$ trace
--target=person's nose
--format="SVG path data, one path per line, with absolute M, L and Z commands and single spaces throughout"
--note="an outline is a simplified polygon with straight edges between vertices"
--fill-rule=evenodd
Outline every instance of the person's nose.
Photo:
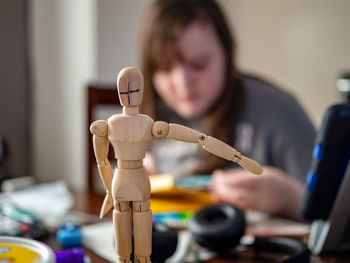
M 191 68 L 185 65 L 179 65 L 175 67 L 173 73 L 173 82 L 179 92 L 183 93 L 187 93 L 191 92 L 193 84 L 193 78 Z

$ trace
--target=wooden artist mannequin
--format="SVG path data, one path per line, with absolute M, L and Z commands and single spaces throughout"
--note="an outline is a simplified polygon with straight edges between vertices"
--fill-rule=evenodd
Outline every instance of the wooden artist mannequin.
M 113 216 L 116 250 L 118 257 L 116 262 L 124 263 L 131 262 L 130 257 L 132 250 L 132 228 L 134 232 L 134 247 L 135 263 L 150 263 L 152 229 L 152 214 L 150 208 L 150 184 L 148 175 L 143 165 L 143 160 L 153 138 L 154 137 L 168 137 L 176 140 L 198 144 L 208 151 L 223 158 L 236 162 L 249 171 L 255 174 L 262 174 L 262 168 L 258 163 L 242 155 L 232 147 L 216 139 L 184 126 L 160 121 L 155 122 L 147 115 L 139 114 L 139 106 L 142 100 L 143 90 L 143 75 L 135 68 L 125 68 L 118 74 L 118 91 L 120 103 L 123 107 L 123 113 L 111 116 L 108 121 L 100 120 L 93 122 L 90 128 L 93 135 L 93 144 L 99 173 L 106 189 L 106 196 L 101 209 L 100 217 L 103 217 L 114 205 Z M 113 147 L 117 164 L 117 168 L 114 175 L 110 164 L 107 158 L 108 156 L 109 142 Z

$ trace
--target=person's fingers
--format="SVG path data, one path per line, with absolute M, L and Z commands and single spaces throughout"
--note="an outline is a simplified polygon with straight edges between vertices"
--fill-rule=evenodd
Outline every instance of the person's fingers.
M 257 181 L 258 177 L 254 176 L 247 172 L 242 169 L 233 169 L 235 170 L 224 171 L 220 171 L 222 170 L 213 173 L 213 180 L 212 184 L 215 185 L 223 184 L 227 185 L 231 185 L 233 187 L 238 187 L 253 188 L 256 183 L 256 179 Z
M 223 184 L 222 185 L 218 185 L 213 188 L 213 195 L 216 201 L 225 202 L 235 205 L 240 208 L 245 209 L 252 206 L 252 201 L 253 197 L 251 192 L 250 194 L 247 190 L 240 188 L 235 188 L 231 186 Z
M 231 172 L 224 172 L 218 173 L 218 178 L 214 177 L 212 188 L 212 192 L 214 197 L 217 201 L 230 203 L 240 208 L 245 209 L 247 208 L 289 217 L 292 218 L 301 219 L 300 212 L 301 199 L 306 188 L 299 182 L 296 179 L 286 176 L 284 172 L 274 168 L 269 168 L 264 170 L 264 176 L 245 176 L 241 173 Z

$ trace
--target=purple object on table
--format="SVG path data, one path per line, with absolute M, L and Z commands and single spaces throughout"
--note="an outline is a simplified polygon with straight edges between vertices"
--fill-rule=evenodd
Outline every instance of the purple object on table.
M 56 258 L 56 263 L 84 263 L 85 250 L 81 248 L 71 248 L 73 249 L 64 250 L 55 252 Z

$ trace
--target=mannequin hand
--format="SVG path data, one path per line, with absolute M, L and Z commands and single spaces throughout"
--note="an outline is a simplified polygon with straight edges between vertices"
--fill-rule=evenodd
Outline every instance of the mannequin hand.
M 214 196 L 218 201 L 230 203 L 242 209 L 251 209 L 287 217 L 300 220 L 302 219 L 301 212 L 301 203 L 304 193 L 305 188 L 303 184 L 287 175 L 286 173 L 279 169 L 271 167 L 264 167 L 264 171 L 262 176 L 254 176 L 247 172 L 241 169 L 221 170 L 214 171 L 213 176 L 213 183 L 211 189 Z

